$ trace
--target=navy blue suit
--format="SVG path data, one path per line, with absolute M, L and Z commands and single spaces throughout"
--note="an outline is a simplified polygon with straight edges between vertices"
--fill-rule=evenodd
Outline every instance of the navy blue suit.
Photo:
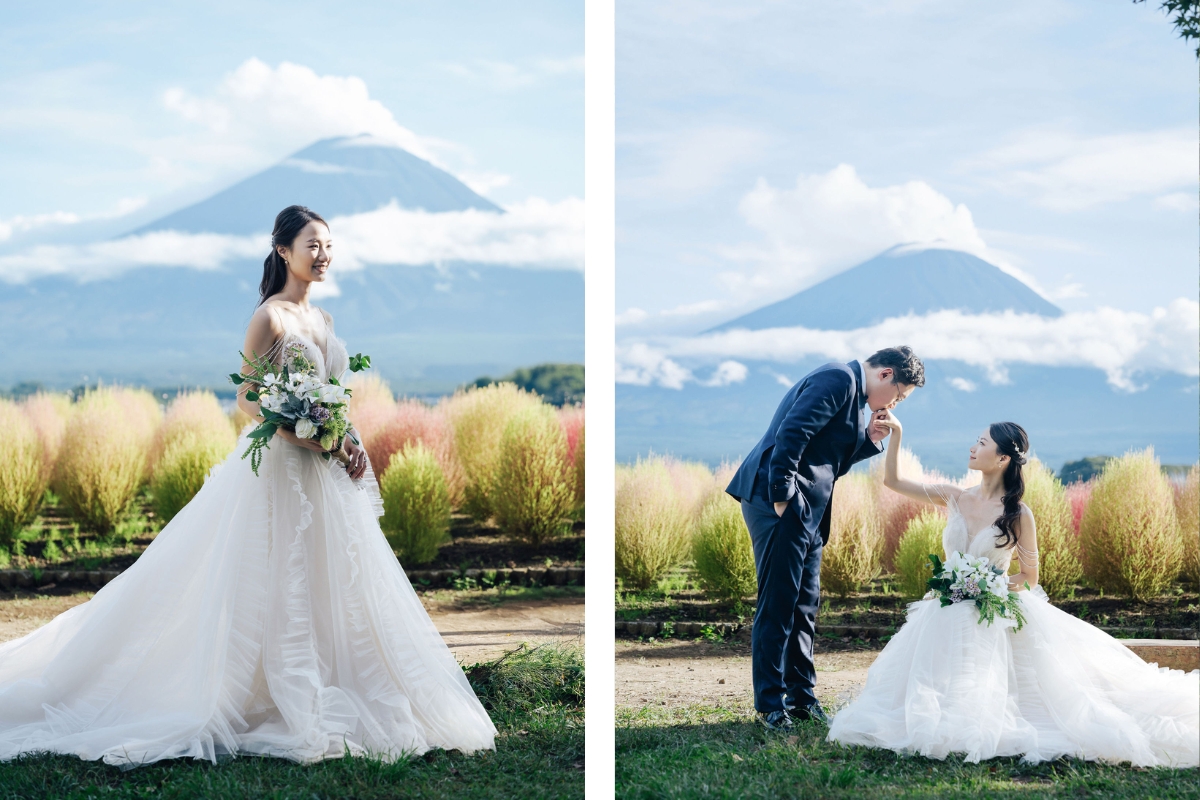
M 883 452 L 883 446 L 866 436 L 870 416 L 861 364 L 828 363 L 809 373 L 786 393 L 765 434 L 738 469 L 726 491 L 740 501 L 753 546 L 758 580 L 758 601 L 752 629 L 752 667 L 756 709 L 763 713 L 815 703 L 812 646 L 820 597 L 819 580 L 822 547 L 829 538 L 834 483 L 857 462 Z M 775 502 L 789 503 L 782 517 L 774 513 Z

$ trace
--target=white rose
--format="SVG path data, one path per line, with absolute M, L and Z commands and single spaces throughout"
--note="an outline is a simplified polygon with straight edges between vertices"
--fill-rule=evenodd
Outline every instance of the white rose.
M 330 404 L 343 402 L 346 396 L 344 388 L 331 384 L 326 384 L 320 388 L 319 398 L 321 402 Z
M 300 438 L 305 439 L 309 439 L 313 437 L 317 430 L 317 426 L 310 420 L 306 418 L 297 419 L 295 426 L 295 434 Z

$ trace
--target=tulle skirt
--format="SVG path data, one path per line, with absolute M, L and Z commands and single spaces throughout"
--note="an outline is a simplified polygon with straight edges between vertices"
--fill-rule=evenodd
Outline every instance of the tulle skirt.
M 272 440 L 256 477 L 240 456 L 249 442 L 243 434 L 235 451 L 212 472 L 200 492 L 159 534 L 136 563 L 86 601 L 23 638 L 0 645 L 0 760 L 31 752 L 56 752 L 127 766 L 183 756 L 211 760 L 222 754 L 265 754 L 306 762 L 352 754 L 372 754 L 390 760 L 436 748 L 472 751 L 493 748 L 496 730 L 408 581 L 377 524 L 383 508 L 372 473 L 352 482 L 342 465 L 279 439 Z
M 1002 624 L 981 625 L 973 602 L 942 607 L 936 598 L 910 604 L 907 620 L 869 669 L 867 682 L 860 694 L 834 716 L 828 737 L 831 741 L 877 747 L 939 759 L 960 752 L 971 763 L 997 756 L 1022 756 L 1024 761 L 1037 762 L 1064 756 L 1140 766 L 1196 767 L 1200 761 L 1200 669 L 1187 673 L 1145 663 L 1119 641 L 1050 604 L 1040 586 L 1021 594 L 1026 623 L 1020 632 Z

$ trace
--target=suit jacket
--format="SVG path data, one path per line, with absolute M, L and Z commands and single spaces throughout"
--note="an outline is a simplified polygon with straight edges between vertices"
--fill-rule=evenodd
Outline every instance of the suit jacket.
M 815 369 L 793 386 L 783 398 L 766 432 L 738 469 L 726 491 L 737 500 L 750 499 L 760 488 L 756 486 L 756 478 L 765 473 L 768 499 L 772 502 L 791 502 L 807 530 L 819 529 L 823 544 L 828 542 L 831 520 L 831 499 L 836 479 L 847 473 L 853 464 L 883 452 L 883 444 L 870 441 L 866 430 L 870 412 L 866 405 L 866 390 L 861 377 L 863 369 L 857 360 L 848 363 L 829 363 Z

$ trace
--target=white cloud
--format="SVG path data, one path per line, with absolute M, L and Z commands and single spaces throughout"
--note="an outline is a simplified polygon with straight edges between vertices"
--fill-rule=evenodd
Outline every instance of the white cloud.
M 793 188 L 777 189 L 761 178 L 742 199 L 738 207 L 748 226 L 761 232 L 765 242 L 719 248 L 724 258 L 747 265 L 744 271 L 722 273 L 720 277 L 726 288 L 740 298 L 758 297 L 763 292 L 797 291 L 848 266 L 871 257 L 899 243 L 914 243 L 920 246 L 934 245 L 974 253 L 1012 273 L 1016 270 L 988 250 L 966 205 L 956 204 L 923 181 L 911 181 L 904 184 L 877 188 L 869 187 L 849 164 L 841 164 L 825 174 L 799 175 Z
M 706 386 L 726 386 L 731 384 L 744 382 L 748 374 L 748 368 L 740 362 L 732 360 L 728 360 L 720 363 L 710 378 L 702 383 Z
M 663 338 L 654 344 L 635 343 L 618 346 L 618 359 L 636 351 L 647 365 L 666 364 L 690 374 L 677 360 L 713 361 L 734 358 L 791 362 L 817 354 L 845 361 L 900 342 L 911 346 L 922 358 L 961 361 L 983 368 L 992 383 L 1008 382 L 1007 366 L 1014 363 L 1092 367 L 1104 371 L 1111 386 L 1129 392 L 1139 390 L 1134 378 L 1141 371 L 1164 370 L 1191 376 L 1200 375 L 1196 352 L 1200 333 L 1200 303 L 1181 297 L 1147 314 L 1104 308 L 1052 318 L 1011 312 L 971 315 L 954 310 L 892 318 L 871 327 L 846 331 L 781 328 L 754 331 L 734 330 L 696 337 Z M 654 370 L 642 365 L 636 375 L 644 382 L 661 382 Z
M 58 211 L 28 215 L 18 215 L 6 220 L 0 220 L 0 242 L 6 241 L 17 235 L 38 229 L 56 225 L 60 226 L 71 225 L 91 220 L 113 219 L 133 212 L 145 205 L 146 199 L 142 197 L 133 197 L 120 199 L 112 210 L 92 214 L 80 214 L 73 212 Z
M 368 263 L 399 264 L 425 264 L 454 261 L 462 261 L 553 269 L 583 269 L 583 202 L 573 197 L 553 204 L 535 197 L 510 206 L 503 214 L 472 209 L 440 213 L 406 210 L 393 203 L 373 212 L 330 219 L 330 224 L 339 252 L 338 269 L 353 269 Z
M 632 307 L 616 315 L 615 322 L 617 326 L 637 324 L 646 320 L 649 316 L 647 312 L 640 308 Z
M 1174 192 L 1157 197 L 1154 202 L 1155 207 L 1174 211 L 1187 212 L 1195 212 L 1197 205 L 1197 196 L 1194 192 L 1190 193 L 1186 192 Z
M 645 386 L 657 384 L 663 387 L 678 390 L 683 388 L 684 383 L 695 380 L 693 373 L 669 358 L 660 350 L 641 343 L 634 343 L 627 346 L 617 346 L 616 383 L 632 384 Z
M 441 213 L 403 210 L 394 203 L 372 212 L 329 219 L 336 249 L 331 279 L 340 271 L 358 269 L 369 263 L 418 265 L 462 261 L 540 269 L 583 269 L 583 202 L 572 198 L 554 204 L 533 197 L 500 213 L 475 210 Z M 41 245 L 0 257 L 0 279 L 16 284 L 48 275 L 67 274 L 82 280 L 101 279 L 141 266 L 215 269 L 232 260 L 263 257 L 269 250 L 269 234 L 242 236 L 161 231 L 85 245 Z M 334 292 L 334 285 L 327 280 L 326 292 Z
M 206 233 L 192 234 L 169 231 L 157 231 L 146 234 L 84 245 L 38 245 L 14 254 L 0 256 L 0 279 L 10 283 L 20 283 L 49 275 L 71 275 L 82 281 L 106 278 L 136 267 L 182 267 L 200 270 L 218 269 L 225 261 L 249 257 L 264 257 L 271 247 L 269 234 L 254 236 L 238 236 Z
M 954 388 L 966 392 L 972 392 L 976 390 L 977 386 L 974 382 L 968 379 L 960 377 L 954 377 L 949 380 L 950 385 Z
M 538 84 L 547 78 L 566 74 L 575 75 L 583 71 L 583 56 L 562 58 L 542 58 L 534 59 L 522 64 L 512 62 L 482 59 L 478 59 L 468 62 L 446 63 L 441 66 L 450 73 L 506 91 L 527 88 Z
M 501 173 L 485 171 L 460 171 L 456 176 L 477 193 L 486 197 L 493 190 L 509 185 L 511 181 L 511 176 Z
M 1088 136 L 1053 128 L 1030 129 L 1015 135 L 1005 144 L 963 163 L 964 169 L 981 173 L 992 186 L 1009 193 L 1028 197 L 1039 206 L 1056 211 L 1070 212 L 1141 196 L 1157 196 L 1157 205 L 1186 211 L 1194 206 L 1197 178 L 1200 172 L 1195 125 L 1176 128 L 1110 135 Z
M 621 138 L 619 146 L 632 152 L 629 159 L 621 158 L 623 174 L 618 186 L 620 194 L 633 197 L 688 198 L 715 188 L 739 167 L 759 160 L 772 138 L 758 130 L 737 126 L 722 125 Z
M 188 121 L 207 128 L 207 135 L 187 149 L 186 157 L 196 160 L 229 158 L 236 151 L 247 161 L 259 163 L 271 154 L 303 147 L 320 138 L 369 134 L 377 140 L 402 147 L 417 156 L 438 164 L 438 153 L 446 144 L 417 134 L 398 123 L 390 110 L 377 100 L 371 98 L 365 81 L 355 76 L 320 75 L 304 66 L 284 61 L 273 68 L 255 57 L 241 63 L 207 96 L 194 96 L 180 87 L 167 88 L 162 97 L 164 107 Z M 169 142 L 173 158 L 183 142 Z

